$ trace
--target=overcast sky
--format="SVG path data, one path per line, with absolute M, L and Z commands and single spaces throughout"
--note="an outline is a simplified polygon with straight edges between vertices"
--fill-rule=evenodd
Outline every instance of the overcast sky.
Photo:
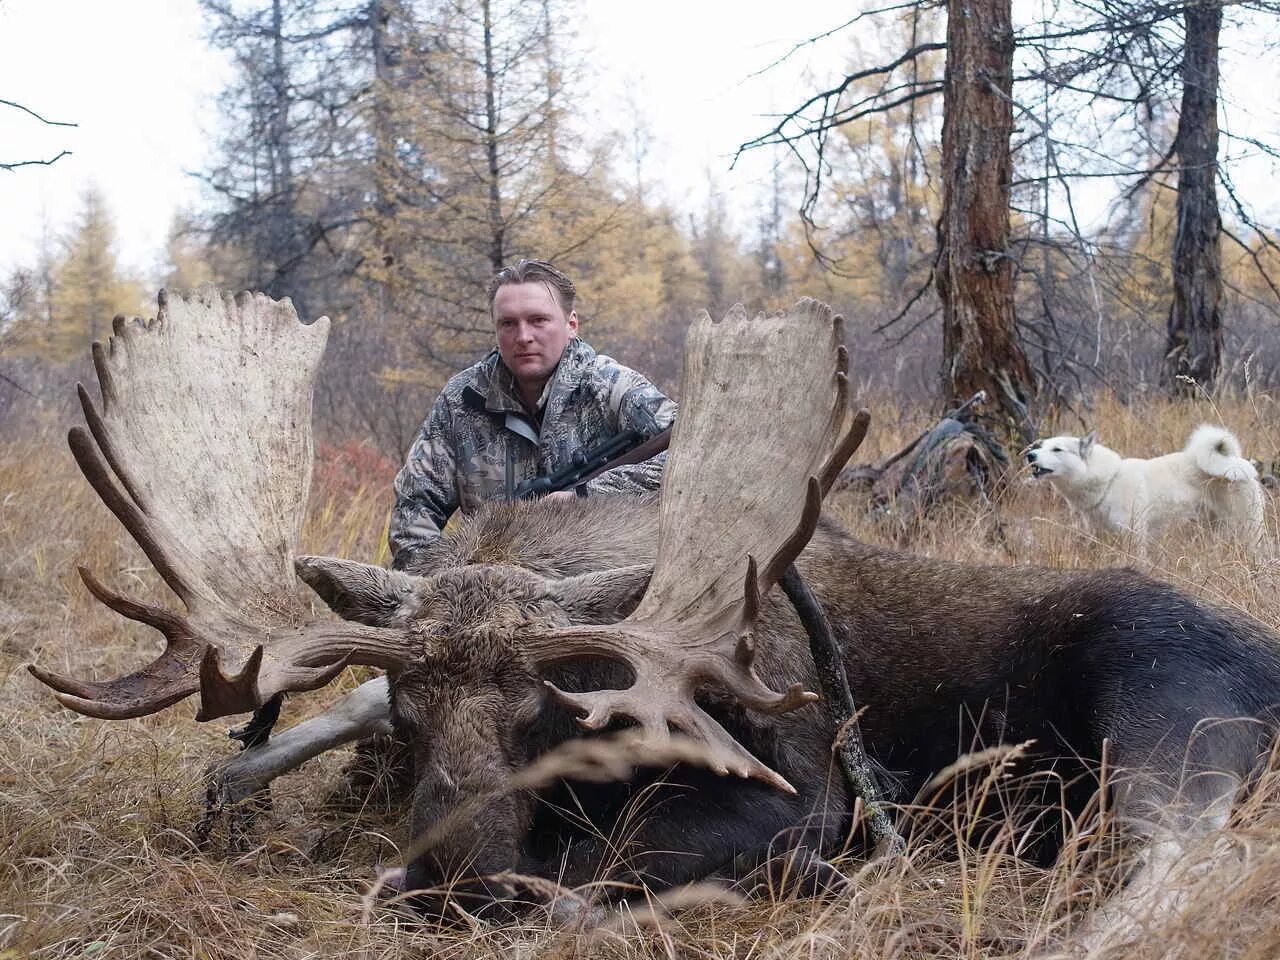
M 76 128 L 47 127 L 16 110 L 0 107 L 0 160 L 48 159 L 64 148 L 74 152 L 53 165 L 0 174 L 0 277 L 16 264 L 32 262 L 44 223 L 56 236 L 72 218 L 85 185 L 93 181 L 103 190 L 118 224 L 121 260 L 138 271 L 155 271 L 175 209 L 209 205 L 189 172 L 207 167 L 219 120 L 214 99 L 230 75 L 222 55 L 206 48 L 197 0 L 0 0 L 0 99 L 19 102 L 53 120 L 76 122 Z M 647 174 L 681 210 L 702 210 L 710 173 L 726 191 L 743 227 L 749 227 L 759 184 L 767 179 L 768 157 L 761 151 L 731 172 L 727 167 L 735 146 L 769 126 L 763 115 L 793 106 L 832 77 L 855 43 L 874 49 L 877 38 L 870 25 L 823 42 L 758 77 L 754 75 L 802 40 L 839 25 L 858 5 L 810 0 L 647 0 L 642 4 L 581 0 L 576 24 L 582 46 L 590 51 L 587 110 L 594 128 L 631 130 L 630 111 L 636 110 L 653 132 Z M 1232 123 L 1247 120 L 1255 134 L 1280 140 L 1276 58 L 1244 51 L 1240 30 L 1224 40 L 1224 84 Z M 1276 163 L 1260 160 L 1236 173 L 1251 194 L 1277 208 Z M 1274 35 L 1274 18 L 1264 25 Z
M 0 99 L 19 102 L 51 120 L 76 122 L 77 128 L 47 127 L 13 109 L 0 108 L 0 160 L 48 159 L 64 148 L 73 152 L 50 167 L 29 167 L 0 176 L 0 276 L 15 264 L 31 262 L 44 222 L 57 234 L 70 221 L 86 183 L 96 182 L 105 193 L 118 225 L 120 258 L 134 269 L 154 270 L 175 208 L 204 204 L 200 185 L 186 173 L 207 166 L 219 119 L 213 98 L 229 77 L 223 57 L 205 46 L 197 0 L 0 0 Z M 730 174 L 728 165 L 734 146 L 764 129 L 761 114 L 793 102 L 804 89 L 809 54 L 754 80 L 748 77 L 804 38 L 839 24 L 839 10 L 824 0 L 793 0 L 784 8 L 754 0 L 650 0 L 643 4 L 583 1 L 577 27 L 583 45 L 591 49 L 589 109 L 604 125 L 628 130 L 627 112 L 635 107 L 653 130 L 649 177 L 662 185 L 674 203 L 701 205 L 710 170 L 727 190 L 740 194 L 764 176 L 764 157 Z M 846 47 L 837 39 L 816 53 L 830 65 Z
M 103 189 L 119 224 L 122 258 L 135 267 L 147 267 L 162 247 L 175 206 L 199 201 L 198 188 L 183 171 L 200 167 L 205 160 L 212 94 L 223 79 L 221 60 L 204 48 L 195 0 L 130 0 L 121 3 L 72 0 L 0 0 L 0 99 L 20 102 L 48 119 L 78 123 L 76 128 L 47 127 L 13 109 L 0 108 L 0 154 L 7 161 L 50 158 L 65 148 L 74 152 L 48 168 L 30 167 L 0 175 L 0 274 L 17 262 L 30 262 L 45 217 L 56 233 L 72 217 L 84 186 L 92 180 Z

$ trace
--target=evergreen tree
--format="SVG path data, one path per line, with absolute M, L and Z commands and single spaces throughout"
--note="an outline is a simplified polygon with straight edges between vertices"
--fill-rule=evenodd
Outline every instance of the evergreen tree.
M 349 232 L 361 225 L 361 213 L 372 185 L 370 149 L 363 114 L 374 70 L 368 2 L 357 0 L 320 7 L 305 0 L 270 0 L 247 7 L 218 0 L 202 0 L 213 44 L 232 53 L 236 77 L 220 97 L 224 113 L 238 121 L 226 128 L 218 161 L 203 177 L 223 201 L 208 223 L 213 245 L 239 251 L 239 275 L 223 278 L 233 286 L 260 289 L 274 297 L 292 297 L 302 316 L 336 308 L 338 293 L 357 267 Z
M 82 195 L 80 211 L 61 243 L 61 253 L 41 266 L 19 314 L 14 319 L 12 329 L 15 350 L 55 363 L 74 361 L 86 356 L 90 341 L 108 336 L 115 315 L 138 315 L 146 306 L 141 284 L 119 268 L 115 252 L 115 227 L 101 191 L 92 186 Z M 39 274 L 44 274 L 48 284 L 39 282 Z

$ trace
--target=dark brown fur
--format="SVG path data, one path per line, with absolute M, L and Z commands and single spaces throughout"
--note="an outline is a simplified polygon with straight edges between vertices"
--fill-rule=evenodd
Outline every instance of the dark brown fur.
M 631 785 L 563 784 L 536 797 L 504 791 L 511 774 L 558 743 L 581 734 L 571 715 L 552 701 L 519 649 L 519 630 L 530 623 L 607 622 L 621 618 L 638 600 L 657 540 L 655 500 L 600 500 L 494 506 L 464 522 L 420 565 L 422 608 L 408 620 L 419 648 L 416 662 L 392 679 L 393 721 L 415 750 L 417 777 L 412 825 L 417 835 L 464 811 L 409 868 L 411 885 L 439 890 L 458 875 L 474 878 L 451 891 L 470 906 L 501 908 L 510 892 L 478 878 L 514 870 L 575 885 L 595 879 L 610 845 L 583 824 L 608 832 L 640 792 L 658 807 L 635 831 L 616 879 L 660 887 L 714 875 L 741 876 L 782 847 L 810 855 L 839 846 L 848 831 L 849 796 L 830 762 L 831 726 L 820 703 L 777 717 L 753 715 L 706 692 L 708 708 L 754 753 L 797 787 L 798 796 L 692 769 L 642 772 Z M 1082 785 L 1068 800 L 1081 804 L 1095 788 L 1087 772 L 1108 739 L 1115 765 L 1150 774 L 1115 799 L 1138 830 L 1178 792 L 1200 810 L 1249 776 L 1270 740 L 1280 691 L 1276 635 L 1248 617 L 1209 605 L 1132 570 L 1078 571 L 963 565 L 903 554 L 860 543 L 824 522 L 798 562 L 842 639 L 867 753 L 899 783 L 897 799 L 910 800 L 932 775 L 974 745 L 1035 741 L 1033 759 Z M 776 589 L 762 615 L 757 671 L 772 688 L 816 684 L 805 635 Z M 594 661 L 567 668 L 552 679 L 569 690 L 624 685 L 626 669 Z M 377 622 L 385 613 L 347 610 L 346 615 Z M 1244 720 L 1196 730 L 1211 717 Z M 435 912 L 441 900 L 426 894 L 421 904 Z M 618 576 L 589 574 L 626 567 Z M 1186 773 L 1216 772 L 1188 782 Z

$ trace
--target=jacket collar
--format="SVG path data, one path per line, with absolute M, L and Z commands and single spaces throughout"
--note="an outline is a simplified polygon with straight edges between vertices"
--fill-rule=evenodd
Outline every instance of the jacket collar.
M 526 416 L 530 413 L 521 398 L 519 388 L 514 377 L 502 362 L 498 352 L 495 348 L 481 362 L 472 389 L 483 397 L 485 410 L 501 413 L 514 413 Z M 544 388 L 538 404 L 540 410 L 553 412 L 582 381 L 585 374 L 590 370 L 596 353 L 585 341 L 575 337 L 569 341 L 560 360 Z

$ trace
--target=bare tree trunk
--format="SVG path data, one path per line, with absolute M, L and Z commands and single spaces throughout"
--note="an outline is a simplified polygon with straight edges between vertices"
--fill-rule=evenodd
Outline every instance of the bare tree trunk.
M 1030 437 L 1031 427 L 1027 406 L 1034 389 L 1033 376 L 1016 334 L 1009 235 L 1010 138 L 1013 126 L 1011 93 L 1014 44 L 1010 0 L 949 0 L 942 159 L 943 173 L 943 210 L 939 225 L 939 260 L 936 283 L 943 307 L 943 390 L 952 406 L 983 389 L 998 412 L 1001 431 L 1009 439 Z
M 381 262 L 373 267 L 376 287 L 376 321 L 380 329 L 390 313 L 390 289 L 392 273 L 398 268 L 397 253 L 392 243 L 393 227 L 397 215 L 394 184 L 396 176 L 394 150 L 394 134 L 391 121 L 391 96 L 392 82 L 387 44 L 391 13 L 388 0 L 370 0 L 367 11 L 371 42 L 373 75 L 374 193 L 374 249 Z
M 496 99 L 497 69 L 494 58 L 492 13 L 490 0 L 482 0 L 486 120 L 486 150 L 488 169 L 488 216 L 490 231 L 490 243 L 489 256 L 491 266 L 495 272 L 505 265 L 505 224 L 502 214 L 502 204 L 499 157 L 498 122 Z
M 550 0 L 542 0 L 542 39 L 545 64 L 547 147 L 547 161 L 552 170 L 559 168 L 559 137 L 560 133 L 559 114 L 561 98 L 561 78 L 554 45 L 554 25 Z
M 771 173 L 771 196 L 766 212 L 760 219 L 760 243 L 757 253 L 761 284 L 767 298 L 775 299 L 781 296 L 786 282 L 786 270 L 780 251 L 783 229 L 783 188 L 779 159 L 775 157 Z
M 1195 384 L 1211 390 L 1220 369 L 1222 345 L 1221 317 L 1222 281 L 1220 241 L 1221 222 L 1216 195 L 1217 158 L 1219 133 L 1217 117 L 1218 57 L 1222 12 L 1219 0 L 1208 0 L 1186 6 L 1182 104 L 1174 146 L 1179 162 L 1177 202 L 1177 226 L 1173 252 L 1173 276 L 1174 294 L 1168 318 L 1163 380 L 1174 396 L 1195 391 Z
M 268 227 L 275 271 L 269 282 L 267 293 L 276 298 L 291 295 L 298 301 L 300 291 L 294 289 L 293 272 L 298 260 L 295 238 L 295 184 L 292 169 L 289 72 L 284 46 L 283 0 L 272 0 L 272 62 L 269 75 L 269 83 L 272 93 L 269 121 L 267 149 L 270 160 L 269 179 L 272 224 Z
M 390 185 L 394 174 L 394 149 L 391 122 L 390 88 L 392 83 L 387 45 L 387 35 L 391 13 L 388 0 L 370 0 L 367 11 L 373 63 L 373 128 L 375 140 L 375 207 L 380 217 L 390 217 L 394 212 L 393 190 Z

